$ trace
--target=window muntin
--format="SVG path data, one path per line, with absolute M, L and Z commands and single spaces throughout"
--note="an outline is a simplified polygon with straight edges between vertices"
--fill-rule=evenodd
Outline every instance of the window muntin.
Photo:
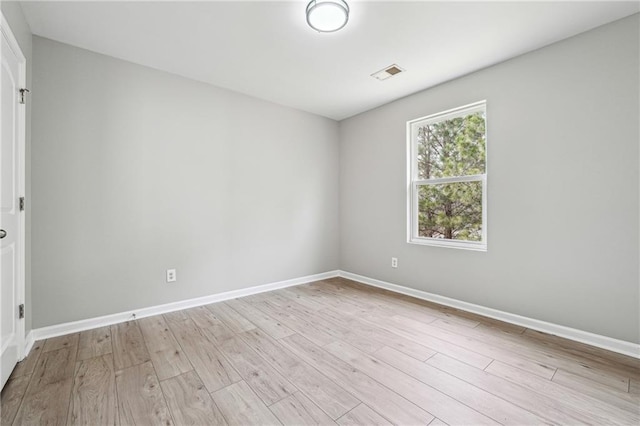
M 484 101 L 408 122 L 409 181 L 408 196 L 409 220 L 408 241 L 412 243 L 447 246 L 480 250 L 486 250 L 486 103 Z

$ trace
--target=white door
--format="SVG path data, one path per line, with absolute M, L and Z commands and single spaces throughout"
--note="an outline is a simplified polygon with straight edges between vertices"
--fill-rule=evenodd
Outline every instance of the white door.
M 25 59 L 3 15 L 2 17 L 1 61 L 0 76 L 1 80 L 0 97 L 0 214 L 0 252 L 1 256 L 0 269 L 1 284 L 0 299 L 0 331 L 1 335 L 0 358 L 1 370 L 0 383 L 2 388 L 16 364 L 23 357 L 24 347 L 24 320 L 19 318 L 19 305 L 24 302 L 24 213 L 20 208 L 20 198 L 24 193 L 24 148 L 25 126 L 25 107 L 20 103 L 21 97 L 20 89 L 25 87 Z

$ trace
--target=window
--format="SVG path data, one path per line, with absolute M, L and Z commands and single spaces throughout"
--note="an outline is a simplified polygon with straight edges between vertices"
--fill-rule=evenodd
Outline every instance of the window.
M 409 174 L 408 189 L 408 242 L 420 244 L 483 250 L 487 248 L 486 175 L 486 102 L 482 101 L 462 107 L 407 122 Z

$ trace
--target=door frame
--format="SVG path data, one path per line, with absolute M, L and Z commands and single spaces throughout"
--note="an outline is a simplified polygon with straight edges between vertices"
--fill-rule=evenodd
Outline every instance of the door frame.
M 25 197 L 26 166 L 25 161 L 26 129 L 26 103 L 18 105 L 18 128 L 16 129 L 18 146 L 17 151 L 18 160 L 17 169 L 17 182 L 18 186 L 17 197 Z M 18 230 L 19 234 L 17 238 L 19 246 L 17 251 L 18 259 L 16 298 L 17 305 L 21 304 L 25 304 L 25 288 L 26 270 L 25 266 L 26 244 L 25 231 L 26 233 L 26 215 L 24 210 L 19 212 L 18 219 L 19 223 Z M 1 22 L 0 30 L 1 36 L 6 39 L 10 47 L 20 62 L 18 80 L 18 86 L 21 88 L 26 88 L 26 59 L 3 13 L 0 10 Z M 22 360 L 25 356 L 25 347 L 26 337 L 25 333 L 26 317 L 25 313 L 25 318 L 18 320 L 16 333 L 18 338 L 18 360 Z

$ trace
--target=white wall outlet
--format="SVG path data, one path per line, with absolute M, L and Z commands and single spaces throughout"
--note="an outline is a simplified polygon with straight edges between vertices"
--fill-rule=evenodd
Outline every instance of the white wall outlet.
M 392 269 L 393 268 L 397 268 L 398 266 L 398 259 L 394 257 L 392 257 L 391 262 Z
M 176 269 L 169 269 L 167 270 L 166 271 L 166 280 L 168 283 L 173 282 L 175 282 L 177 278 L 176 273 Z

